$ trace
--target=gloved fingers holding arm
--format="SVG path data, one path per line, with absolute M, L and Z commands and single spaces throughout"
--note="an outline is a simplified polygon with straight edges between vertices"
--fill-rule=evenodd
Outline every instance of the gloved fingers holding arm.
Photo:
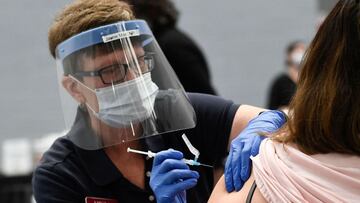
M 243 131 L 231 142 L 229 154 L 225 166 L 225 183 L 227 191 L 230 192 L 235 191 L 233 190 L 239 191 L 242 187 L 244 183 L 249 178 L 251 169 L 251 163 L 250 156 L 255 156 L 258 154 L 261 141 L 266 137 L 259 134 L 264 133 L 271 133 L 279 129 L 286 121 L 286 116 L 282 111 L 265 111 L 255 118 L 251 120 Z
M 181 152 L 171 149 L 163 151 L 156 154 L 154 158 L 153 166 L 150 179 L 150 185 L 156 197 L 158 203 L 186 202 L 186 190 L 192 188 L 197 184 L 197 180 L 199 176 L 198 172 L 190 170 L 187 164 L 182 161 L 183 155 Z

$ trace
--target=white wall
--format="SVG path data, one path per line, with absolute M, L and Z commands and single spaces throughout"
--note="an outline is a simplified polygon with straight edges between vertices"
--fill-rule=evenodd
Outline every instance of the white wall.
M 62 131 L 63 126 L 63 119 L 61 116 L 60 102 L 58 96 L 56 69 L 54 61 L 50 56 L 47 45 L 47 36 L 48 28 L 57 10 L 70 0 L 55 1 L 41 0 L 34 1 L 30 0 L 23 0 L 19 1 L 2 1 L 0 9 L 0 68 L 1 72 L 0 77 L 0 147 L 3 140 L 7 138 L 17 138 L 21 137 L 30 138 L 39 137 L 52 132 Z
M 274 0 L 270 1 L 264 0 L 241 1 L 237 0 L 216 1 L 214 0 L 177 0 L 176 3 L 182 15 L 180 17 L 180 26 L 195 38 L 198 43 L 203 49 L 210 63 L 211 67 L 214 84 L 222 96 L 232 99 L 239 103 L 246 103 L 261 106 L 266 106 L 267 89 L 272 78 L 278 73 L 284 70 L 284 50 L 288 42 L 298 39 L 310 41 L 314 34 L 315 29 L 317 2 L 312 0 L 291 1 L 287 0 Z

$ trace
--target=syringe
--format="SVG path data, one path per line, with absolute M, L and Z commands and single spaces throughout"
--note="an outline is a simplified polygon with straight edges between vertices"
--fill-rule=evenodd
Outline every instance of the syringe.
M 155 153 L 150 151 L 150 150 L 146 152 L 146 151 L 135 150 L 130 148 L 129 146 L 127 149 L 127 152 L 129 152 L 141 154 L 146 155 L 151 158 L 155 156 L 157 154 Z M 183 158 L 182 160 L 187 164 L 189 165 L 196 166 L 203 166 L 212 168 L 214 167 L 206 164 L 203 164 L 197 161 Z

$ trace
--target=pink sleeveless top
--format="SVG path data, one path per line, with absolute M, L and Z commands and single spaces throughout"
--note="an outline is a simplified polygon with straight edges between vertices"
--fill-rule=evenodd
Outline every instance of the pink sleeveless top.
M 312 202 L 360 202 L 360 157 L 333 153 L 325 154 L 308 155 L 301 152 L 294 146 L 286 145 L 273 141 L 269 139 L 265 139 L 260 146 L 260 152 L 256 157 L 252 157 L 253 163 L 253 171 L 256 183 L 264 197 L 269 202 Z

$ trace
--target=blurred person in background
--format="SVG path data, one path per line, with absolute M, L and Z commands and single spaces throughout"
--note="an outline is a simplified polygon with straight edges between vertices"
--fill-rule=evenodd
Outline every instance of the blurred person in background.
M 195 92 L 215 95 L 217 94 L 212 84 L 210 71 L 208 64 L 202 51 L 192 38 L 182 31 L 178 29 L 177 24 L 179 16 L 179 13 L 174 4 L 171 0 L 126 0 L 132 7 L 135 13 L 136 18 L 146 20 L 165 55 L 170 64 L 176 73 L 185 90 L 188 92 Z
M 286 58 L 285 62 L 286 68 L 286 72 L 279 75 L 274 79 L 270 87 L 269 91 L 267 108 L 271 109 L 275 109 L 286 108 L 289 104 L 296 90 L 296 86 L 298 78 L 299 73 L 301 68 L 300 64 L 305 51 L 306 46 L 305 46 L 304 42 L 300 41 L 294 41 L 289 44 L 286 49 Z
M 262 141 L 258 155 L 252 158 L 253 162 L 252 175 L 239 192 L 228 193 L 225 188 L 225 182 L 222 178 L 215 187 L 209 202 L 290 202 L 360 202 L 360 97 L 360 0 L 340 0 L 335 6 L 322 24 L 307 50 L 302 64 L 303 68 L 298 81 L 298 88 L 289 107 L 289 119 L 280 131 L 270 134 L 271 137 Z M 251 122 L 244 131 L 252 126 Z

